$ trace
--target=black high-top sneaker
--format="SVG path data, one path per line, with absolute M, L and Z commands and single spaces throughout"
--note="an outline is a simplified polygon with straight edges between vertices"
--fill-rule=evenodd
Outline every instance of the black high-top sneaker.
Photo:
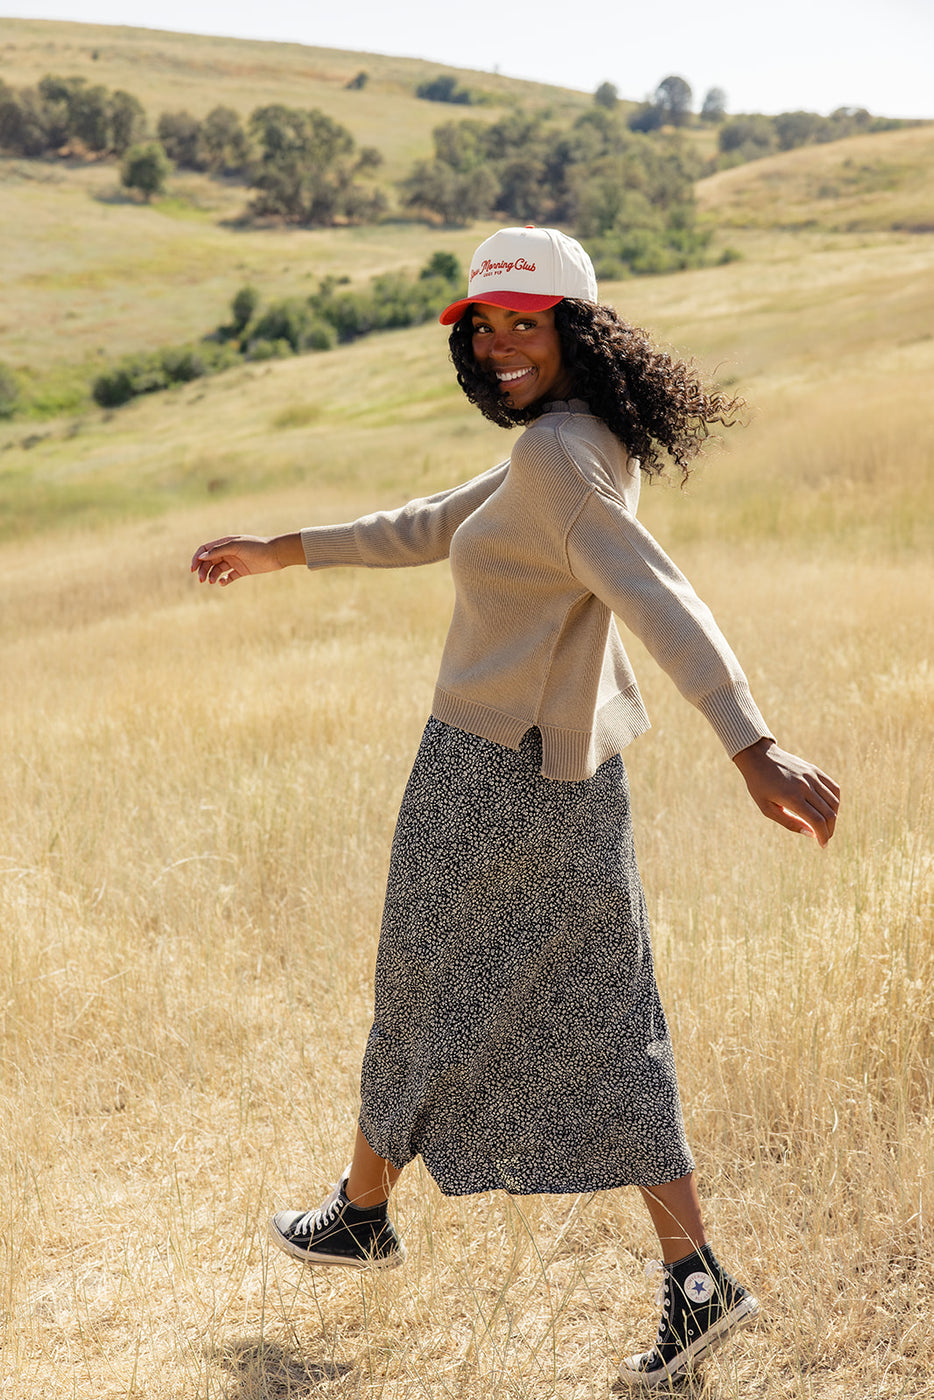
M 758 1300 L 720 1266 L 708 1244 L 673 1264 L 659 1264 L 664 1276 L 657 1298 L 663 1309 L 655 1345 L 650 1351 L 626 1358 L 619 1367 L 620 1378 L 629 1385 L 654 1389 L 684 1374 L 702 1357 L 725 1342 L 732 1333 L 755 1322 L 759 1314 Z
M 387 1214 L 387 1202 L 368 1209 L 356 1208 L 347 1199 L 345 1190 L 349 1171 L 348 1167 L 329 1195 L 317 1209 L 308 1211 L 283 1211 L 273 1215 L 269 1225 L 269 1236 L 274 1244 L 288 1254 L 310 1265 L 341 1266 L 363 1270 L 384 1269 L 401 1265 L 407 1255 Z

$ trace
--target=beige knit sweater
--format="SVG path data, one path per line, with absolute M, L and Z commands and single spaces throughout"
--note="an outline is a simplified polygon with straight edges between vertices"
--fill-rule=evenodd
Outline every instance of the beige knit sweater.
M 640 474 L 615 435 L 578 400 L 554 404 L 517 439 L 510 459 L 463 485 L 348 524 L 304 529 L 300 535 L 309 569 L 337 566 L 400 567 L 450 558 L 457 596 L 431 710 L 437 719 L 514 749 L 530 726 L 539 726 L 543 743 L 542 775 L 556 780 L 583 780 L 650 725 L 613 613 L 640 639 L 686 697 L 705 714 L 731 756 L 771 733 L 754 702 L 739 664 L 705 604 L 636 517 Z

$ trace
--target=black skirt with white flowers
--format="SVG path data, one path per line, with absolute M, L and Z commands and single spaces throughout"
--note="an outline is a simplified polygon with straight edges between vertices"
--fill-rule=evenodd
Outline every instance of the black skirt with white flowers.
M 516 752 L 432 719 L 427 724 L 395 831 L 376 971 L 375 1014 L 363 1062 L 361 1128 L 374 1151 L 401 1167 L 420 1154 L 444 1194 L 459 1195 L 500 1188 L 515 1194 L 576 1192 L 668 1182 L 691 1171 L 669 1033 L 657 989 L 643 892 L 634 852 L 627 777 L 621 757 L 610 758 L 585 782 L 561 782 L 541 777 L 541 735 L 530 728 Z

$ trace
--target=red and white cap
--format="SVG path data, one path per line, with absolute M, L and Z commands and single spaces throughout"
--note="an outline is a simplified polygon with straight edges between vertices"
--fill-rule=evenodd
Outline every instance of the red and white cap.
M 457 322 L 472 303 L 483 302 L 515 311 L 539 311 L 554 306 L 567 296 L 593 304 L 598 298 L 596 275 L 590 257 L 578 242 L 556 229 L 528 226 L 502 229 L 480 244 L 472 257 L 468 280 L 468 295 L 448 306 L 439 317 L 444 326 Z

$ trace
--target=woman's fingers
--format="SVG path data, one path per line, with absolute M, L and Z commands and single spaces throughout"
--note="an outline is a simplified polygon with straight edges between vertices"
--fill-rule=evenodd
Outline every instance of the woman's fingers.
M 840 789 L 834 780 L 813 765 L 795 755 L 784 752 L 772 741 L 762 740 L 734 757 L 742 772 L 752 797 L 764 814 L 788 830 L 812 833 L 822 848 L 826 846 L 834 832 L 840 799 Z
M 191 562 L 191 572 L 197 572 L 200 581 L 224 586 L 240 578 L 253 574 L 272 571 L 283 567 L 268 539 L 252 536 L 227 536 L 203 545 L 196 550 Z
M 197 571 L 201 563 L 216 550 L 232 542 L 237 537 L 227 536 L 206 543 L 198 547 L 195 551 L 191 561 L 191 572 Z
M 836 809 L 815 793 L 813 800 L 798 802 L 786 797 L 779 803 L 774 803 L 762 808 L 766 815 L 788 829 L 813 835 L 821 847 L 826 846 L 834 833 L 836 818 Z

